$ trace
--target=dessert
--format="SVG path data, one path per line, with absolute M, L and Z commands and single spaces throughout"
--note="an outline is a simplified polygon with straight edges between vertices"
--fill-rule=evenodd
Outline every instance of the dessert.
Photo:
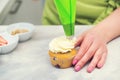
M 65 38 L 67 37 L 61 36 L 63 37 L 58 37 L 52 40 L 49 45 L 49 54 L 52 65 L 59 68 L 67 68 L 72 66 L 72 61 L 74 57 L 75 56 L 77 51 L 76 50 L 74 47 L 75 41 L 75 39 L 72 39 L 72 40 Z

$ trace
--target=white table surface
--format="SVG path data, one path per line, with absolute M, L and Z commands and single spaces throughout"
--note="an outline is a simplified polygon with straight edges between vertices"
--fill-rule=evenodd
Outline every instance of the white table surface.
M 65 69 L 59 69 L 52 66 L 49 60 L 48 51 L 48 45 L 51 40 L 56 37 L 63 35 L 63 30 L 61 26 L 57 27 L 59 26 L 36 26 L 36 28 L 35 33 L 34 33 L 32 38 L 29 40 L 25 42 L 19 43 L 16 49 L 12 52 L 4 55 L 0 55 L 0 80 L 120 80 L 120 38 L 118 38 L 112 41 L 108 44 L 108 55 L 107 60 L 103 68 L 101 69 L 96 69 L 91 73 L 87 73 L 86 70 L 86 65 L 81 71 L 77 72 L 74 71 L 73 67 Z M 77 35 L 91 27 L 85 26 L 76 26 L 76 35 Z M 0 31 L 4 31 L 5 30 L 7 26 L 0 26 Z

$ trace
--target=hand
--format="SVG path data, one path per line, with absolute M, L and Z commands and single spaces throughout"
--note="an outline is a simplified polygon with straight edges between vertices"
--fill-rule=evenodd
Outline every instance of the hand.
M 7 43 L 7 42 L 1 35 L 0 37 L 0 46 L 6 45 Z
M 78 37 L 77 41 L 76 46 L 80 46 L 78 53 L 73 60 L 73 65 L 75 65 L 75 70 L 78 71 L 89 61 L 91 60 L 90 64 L 88 66 L 87 70 L 88 72 L 92 72 L 96 67 L 100 68 L 104 65 L 107 55 L 107 49 L 106 44 L 113 39 L 119 36 L 120 36 L 120 21 L 119 23 L 120 19 L 120 8 L 118 8 L 114 11 L 107 17 L 98 24 L 93 28 L 87 31 Z
M 90 61 L 90 65 L 89 63 L 87 70 L 88 72 L 92 72 L 96 67 L 100 68 L 104 65 L 107 55 L 107 47 L 106 45 L 107 43 L 105 35 L 101 30 L 100 32 L 97 28 L 93 28 L 85 32 L 81 35 L 78 37 L 77 42 L 75 45 L 76 46 L 80 46 L 79 51 L 78 49 L 78 54 L 74 57 L 73 61 L 73 65 L 75 65 L 75 71 L 79 71 L 88 61 Z

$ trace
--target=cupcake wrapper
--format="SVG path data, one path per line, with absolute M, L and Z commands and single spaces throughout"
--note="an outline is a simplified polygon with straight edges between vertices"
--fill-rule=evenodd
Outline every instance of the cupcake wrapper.
M 67 68 L 72 66 L 72 61 L 74 57 L 76 54 L 76 50 L 74 50 L 70 52 L 65 54 L 60 54 L 62 53 L 57 54 L 50 51 L 49 52 L 51 62 L 53 66 L 60 68 Z

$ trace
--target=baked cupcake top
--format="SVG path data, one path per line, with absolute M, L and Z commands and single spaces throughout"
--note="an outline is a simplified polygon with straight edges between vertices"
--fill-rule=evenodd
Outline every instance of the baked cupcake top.
M 61 37 L 54 38 L 50 43 L 49 46 L 49 50 L 55 53 L 65 53 L 72 50 L 74 47 L 76 40 L 75 38 L 70 40 L 71 39 L 67 39 L 65 36 L 61 36 Z

